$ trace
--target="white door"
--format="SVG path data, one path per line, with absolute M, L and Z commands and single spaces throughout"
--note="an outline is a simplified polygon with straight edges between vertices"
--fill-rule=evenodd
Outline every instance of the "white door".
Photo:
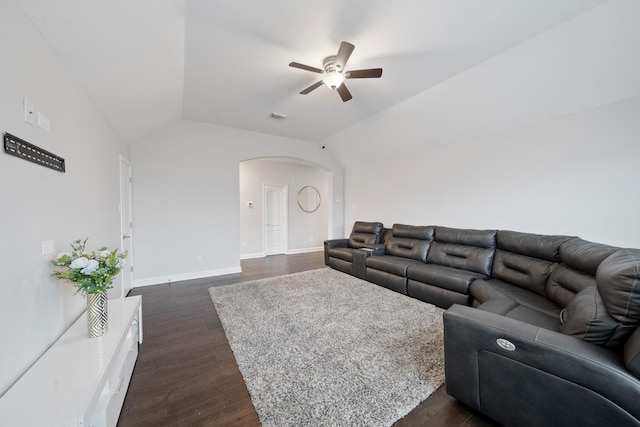
M 265 185 L 265 233 L 265 255 L 283 254 L 285 252 L 286 230 L 286 186 Z
M 131 289 L 132 285 L 133 258 L 132 249 L 132 223 L 131 190 L 132 186 L 131 179 L 131 165 L 126 159 L 121 156 L 120 159 L 120 203 L 121 225 L 121 251 L 128 251 L 128 255 L 125 267 L 121 270 L 120 279 L 122 288 L 120 296 L 125 297 Z

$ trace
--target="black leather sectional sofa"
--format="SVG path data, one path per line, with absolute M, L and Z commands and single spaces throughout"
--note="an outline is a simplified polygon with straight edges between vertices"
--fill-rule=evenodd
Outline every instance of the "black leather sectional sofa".
M 472 230 L 435 226 L 394 225 L 386 230 L 381 223 L 355 222 L 351 238 L 325 241 L 325 263 L 329 266 L 393 290 L 447 309 L 444 315 L 445 355 L 445 380 L 448 393 L 474 409 L 507 426 L 640 426 L 640 250 L 620 248 L 586 241 L 577 237 L 540 235 L 502 230 Z

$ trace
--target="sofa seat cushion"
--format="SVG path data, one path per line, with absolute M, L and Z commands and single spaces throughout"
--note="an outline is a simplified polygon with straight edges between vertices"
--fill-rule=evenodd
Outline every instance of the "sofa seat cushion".
M 328 251 L 330 257 L 339 259 L 351 262 L 353 261 L 353 252 L 358 249 L 350 248 L 345 248 L 339 247 L 337 248 L 333 248 Z
M 469 294 L 469 285 L 475 280 L 488 278 L 485 275 L 478 273 L 437 264 L 411 264 L 408 268 L 407 273 L 407 277 L 413 280 L 440 287 L 449 290 L 464 294 Z
M 505 316 L 517 320 L 540 327 L 557 332 L 559 328 L 559 316 L 550 316 L 542 312 L 530 307 L 522 305 L 518 305 Z
M 627 367 L 632 374 L 638 378 L 640 378 L 640 328 L 637 328 L 633 334 L 630 337 L 625 344 L 623 354 L 625 363 Z
M 407 271 L 409 265 L 419 265 L 424 264 L 420 261 L 419 261 L 398 256 L 386 255 L 382 255 L 378 256 L 374 255 L 367 258 L 365 267 L 386 272 L 402 277 L 406 277 Z
M 503 315 L 507 317 L 523 321 L 537 326 L 556 331 L 560 329 L 560 316 L 562 308 L 546 298 L 536 293 L 496 279 L 489 280 L 476 280 L 470 284 L 470 293 L 479 304 L 477 308 Z M 498 300 L 497 304 L 491 300 Z

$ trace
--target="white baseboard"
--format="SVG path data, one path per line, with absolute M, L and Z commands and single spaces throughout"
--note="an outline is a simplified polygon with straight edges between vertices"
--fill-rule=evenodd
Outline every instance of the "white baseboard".
M 240 259 L 242 260 L 247 259 L 262 258 L 266 256 L 267 255 L 263 252 L 258 252 L 260 253 L 241 254 Z
M 230 274 L 241 273 L 242 271 L 240 266 L 232 267 L 213 270 L 192 272 L 193 273 L 186 273 L 171 275 L 139 279 L 134 279 L 132 284 L 134 288 L 174 282 L 212 277 Z
M 314 247 L 310 248 L 292 249 L 284 252 L 285 255 L 308 253 L 322 251 L 324 250 L 324 247 Z M 242 260 L 248 259 L 263 258 L 267 256 L 263 251 L 258 253 L 244 254 L 239 257 Z
M 284 253 L 288 255 L 291 254 L 298 254 L 314 252 L 323 251 L 325 247 L 314 247 L 310 248 L 293 249 L 285 251 L 287 252 Z

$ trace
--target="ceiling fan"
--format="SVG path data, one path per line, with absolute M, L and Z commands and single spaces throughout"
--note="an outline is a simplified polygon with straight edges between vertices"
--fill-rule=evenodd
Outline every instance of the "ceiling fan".
M 353 44 L 343 41 L 340 46 L 337 55 L 333 55 L 325 58 L 323 62 L 324 70 L 295 62 L 291 62 L 288 66 L 317 73 L 323 75 L 322 79 L 299 93 L 305 95 L 316 89 L 324 84 L 328 87 L 337 91 L 344 102 L 348 101 L 353 98 L 351 94 L 344 83 L 344 79 L 369 78 L 379 78 L 382 74 L 382 68 L 345 71 L 345 66 L 355 47 Z

